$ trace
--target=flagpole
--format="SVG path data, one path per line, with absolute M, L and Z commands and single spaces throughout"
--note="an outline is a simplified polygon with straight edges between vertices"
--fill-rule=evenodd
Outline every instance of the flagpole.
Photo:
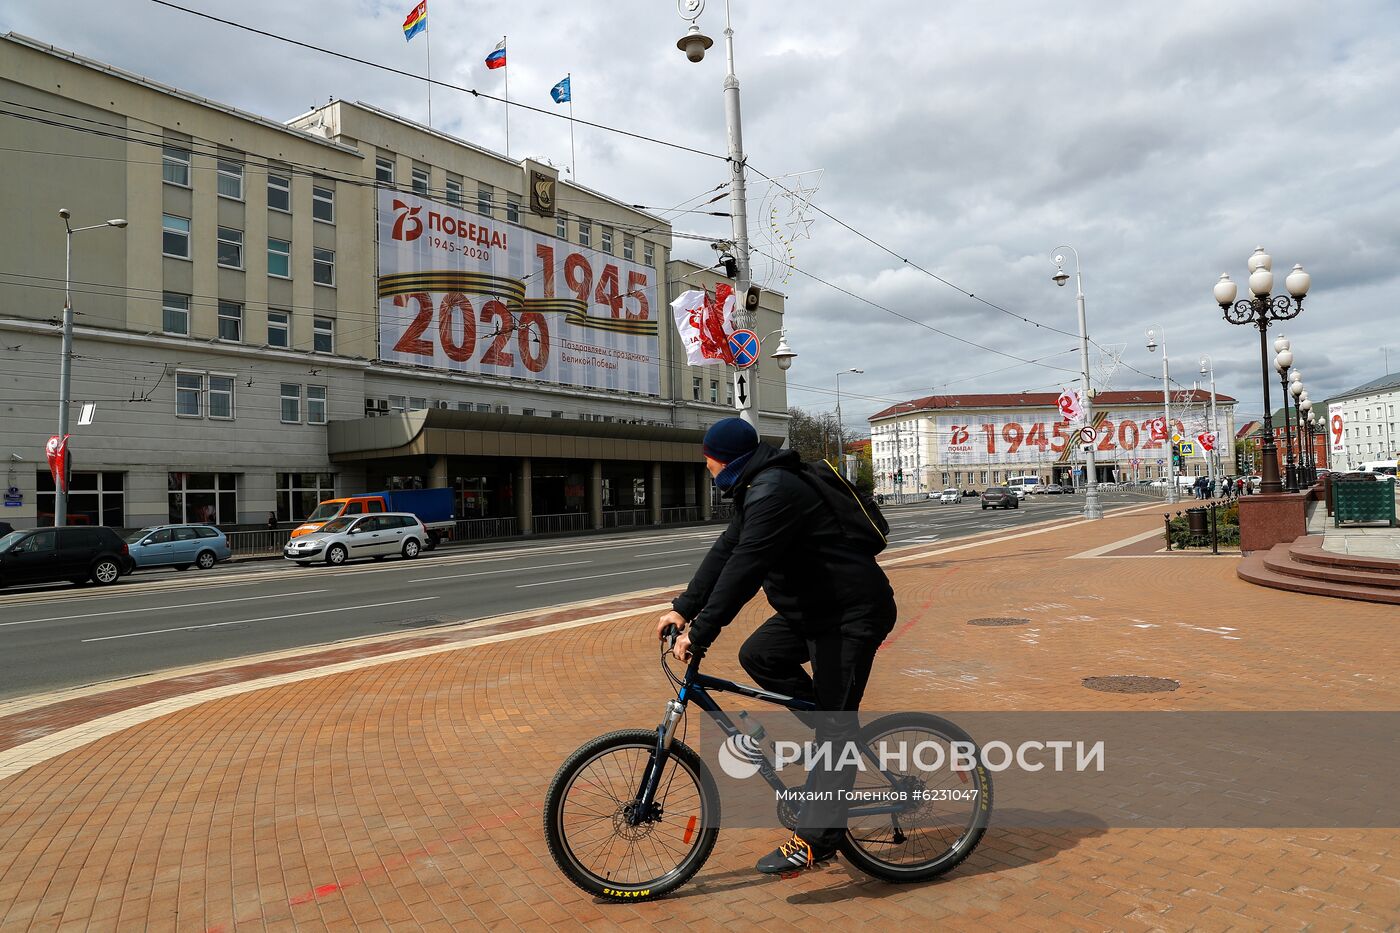
M 574 140 L 574 115 L 572 95 L 571 72 L 565 76 L 569 83 L 570 125 L 571 147 L 571 173 L 573 182 L 577 183 L 576 154 Z
M 431 54 L 430 29 L 425 21 L 424 27 L 425 41 L 427 52 L 427 72 L 428 94 L 428 125 L 430 129 L 432 124 L 431 107 L 431 91 L 432 87 L 431 72 Z
M 505 97 L 505 130 L 506 152 L 508 158 L 510 154 L 509 137 L 509 109 L 510 105 L 509 100 L 508 78 L 509 68 L 509 56 L 506 44 L 508 37 L 503 35 L 503 49 L 506 53 L 506 65 L 503 73 Z

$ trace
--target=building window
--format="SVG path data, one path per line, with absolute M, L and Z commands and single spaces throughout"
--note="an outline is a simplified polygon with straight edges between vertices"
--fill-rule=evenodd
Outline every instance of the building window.
M 204 374 L 190 373 L 177 373 L 176 380 L 176 412 L 178 417 L 198 418 L 203 416 L 202 400 L 204 387 Z
M 313 323 L 313 352 L 334 353 L 334 319 L 323 317 L 315 317 Z
M 222 227 L 217 227 L 217 264 L 228 268 L 243 269 L 243 231 Z
M 535 416 L 536 412 L 535 408 L 524 408 L 521 413 L 526 416 Z
M 692 394 L 693 400 L 699 401 L 701 399 L 702 383 L 701 377 L 693 377 L 692 384 Z
M 519 216 L 520 206 L 519 201 L 509 196 L 506 202 L 506 218 L 508 222 L 515 223 L 519 223 Z
M 162 172 L 163 182 L 184 187 L 190 187 L 190 154 L 188 150 L 178 147 L 166 145 L 162 147 Z
M 483 184 L 479 184 L 478 191 L 477 212 L 484 216 L 488 217 L 492 216 L 492 201 L 494 196 L 494 192 L 492 186 Z
M 390 412 L 401 413 L 407 410 L 407 404 L 406 397 L 402 396 L 396 396 L 392 395 L 388 397 Z
M 164 292 L 162 300 L 162 329 L 164 333 L 186 336 L 189 334 L 189 320 L 190 296 L 176 293 Z
M 591 221 L 580 217 L 578 222 L 579 232 L 579 245 L 585 247 L 591 247 Z
M 163 254 L 167 256 L 186 259 L 190 258 L 190 247 L 189 243 L 190 223 L 188 219 L 169 215 L 163 215 L 162 219 L 163 241 L 162 239 Z
M 219 339 L 234 342 L 241 342 L 242 338 L 243 314 L 243 305 L 233 302 L 219 301 L 218 306 L 217 333 Z
M 276 514 L 279 522 L 300 522 L 305 520 L 323 500 L 335 498 L 334 473 L 277 473 L 277 503 Z
M 269 173 L 268 180 L 267 200 L 269 209 L 285 212 L 291 212 L 291 177 Z
M 67 500 L 68 524 L 122 528 L 126 526 L 124 507 L 124 472 L 72 472 Z M 48 470 L 36 471 L 36 490 L 37 526 L 52 527 L 54 522 L 55 504 L 55 492 L 52 474 Z
M 428 195 L 429 183 L 429 173 L 427 169 L 414 166 L 411 171 L 411 187 L 414 193 L 424 196 Z
M 290 278 L 290 260 L 291 246 L 290 241 L 268 238 L 268 275 L 283 278 Z
M 425 410 L 428 406 L 426 397 L 409 397 L 408 402 L 408 411 Z
M 217 173 L 217 192 L 219 196 L 236 200 L 243 200 L 243 165 L 237 162 L 220 159 L 216 161 Z
M 237 524 L 237 473 L 197 473 L 169 472 L 168 479 L 169 522 L 177 523 Z
M 556 235 L 559 239 L 568 240 L 568 222 L 567 215 L 561 211 L 556 216 Z
M 718 403 L 718 382 L 715 380 L 710 380 L 710 397 L 709 399 L 711 403 Z
M 495 412 L 499 414 L 510 414 L 510 409 L 508 405 L 497 405 L 495 408 Z
M 306 393 L 307 423 L 319 425 L 327 424 L 327 388 L 323 386 L 317 386 L 307 385 Z
M 648 266 L 655 266 L 654 244 L 648 242 L 644 242 L 643 251 L 643 263 Z
M 376 182 L 389 185 L 394 185 L 395 175 L 395 164 L 393 156 L 376 156 Z
M 297 384 L 284 384 L 280 385 L 280 419 L 282 423 L 299 424 L 301 420 L 301 386 Z
M 601 227 L 601 248 L 603 252 L 610 254 L 613 252 L 613 229 L 605 225 Z
M 623 251 L 622 258 L 627 261 L 633 261 L 635 254 L 635 238 L 629 235 L 624 235 L 623 240 Z
M 476 411 L 480 413 L 489 413 L 493 410 L 491 405 L 487 403 L 476 403 Z
M 459 207 L 463 206 L 463 190 L 461 180 L 449 174 L 446 180 L 446 201 L 451 205 Z
M 333 250 L 314 248 L 313 253 L 313 281 L 318 285 L 335 286 L 334 270 L 335 262 L 335 254 Z
M 208 378 L 207 411 L 210 419 L 233 420 L 235 416 L 234 407 L 234 377 L 226 375 L 219 375 L 211 374 Z
M 333 189 L 313 184 L 312 193 L 313 198 L 312 205 L 313 220 L 329 223 L 334 223 L 334 199 L 335 193 Z
M 268 346 L 276 348 L 290 348 L 290 316 L 288 312 L 276 311 L 269 311 L 267 316 L 268 322 L 268 333 L 267 342 Z

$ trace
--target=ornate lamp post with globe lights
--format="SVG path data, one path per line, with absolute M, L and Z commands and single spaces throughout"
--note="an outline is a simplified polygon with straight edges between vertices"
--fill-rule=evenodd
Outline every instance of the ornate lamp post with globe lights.
M 1250 297 L 1236 301 L 1237 287 L 1226 272 L 1214 286 L 1213 295 L 1228 322 L 1239 325 L 1254 325 L 1259 329 L 1262 379 L 1264 427 L 1260 491 L 1264 493 L 1279 493 L 1283 488 L 1278 474 L 1277 451 L 1274 443 L 1269 391 L 1269 368 L 1267 330 L 1270 321 L 1291 319 L 1301 312 L 1303 301 L 1310 287 L 1310 277 L 1299 264 L 1294 267 L 1284 281 L 1290 295 L 1272 296 L 1274 277 L 1271 270 L 1272 258 L 1258 246 L 1248 261 Z
M 1274 362 L 1282 389 L 1282 411 L 1284 419 L 1285 437 L 1285 474 L 1282 478 L 1286 491 L 1297 492 L 1293 440 L 1289 410 L 1290 405 L 1289 392 L 1289 374 L 1294 358 L 1289 340 L 1281 334 L 1274 342 L 1274 347 L 1278 351 Z

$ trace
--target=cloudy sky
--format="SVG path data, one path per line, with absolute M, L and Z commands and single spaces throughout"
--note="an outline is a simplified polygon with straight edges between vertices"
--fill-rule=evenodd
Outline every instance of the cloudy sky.
M 1175 380 L 1191 385 L 1202 353 L 1213 355 L 1219 391 L 1241 398 L 1240 416 L 1260 413 L 1258 333 L 1225 323 L 1209 294 L 1221 271 L 1244 283 L 1246 257 L 1260 243 L 1274 255 L 1277 281 L 1298 261 L 1313 275 L 1303 316 L 1283 325 L 1314 399 L 1382 375 L 1389 344 L 1392 370 L 1400 370 L 1400 318 L 1394 303 L 1400 256 L 1400 6 L 1392 2 L 1168 3 L 865 2 L 733 0 L 738 75 L 743 85 L 745 149 L 755 171 L 819 186 L 810 200 L 868 240 L 819 215 L 793 247 L 798 272 L 785 273 L 759 254 L 754 271 L 788 295 L 790 341 L 800 355 L 789 375 L 794 405 L 829 410 L 835 372 L 856 366 L 866 373 L 841 380 L 847 425 L 894 401 L 938 392 L 1050 390 L 1073 378 L 1075 340 L 1018 318 L 1075 332 L 1074 290 L 1051 284 L 1053 247 L 1071 243 L 1082 257 L 1091 336 L 1102 346 L 1126 345 L 1112 388 L 1151 387 L 1161 360 L 1144 349 L 1146 327 L 1164 324 Z M 669 0 L 478 3 L 430 0 L 433 78 L 499 94 L 503 78 L 481 60 L 507 34 L 511 99 L 555 110 L 547 90 L 569 71 L 578 117 L 716 153 L 724 151 L 722 42 L 699 64 L 690 64 L 673 45 L 685 27 Z M 147 0 L 53 0 L 5 5 L 0 25 L 281 121 L 332 97 L 365 100 L 423 121 L 428 113 L 424 84 L 219 25 Z M 425 42 L 404 43 L 400 26 L 413 2 L 178 2 L 330 49 L 422 73 Z M 577 130 L 577 179 L 622 200 L 662 208 L 689 202 L 728 179 L 724 162 L 593 129 Z M 433 125 L 495 149 L 505 149 L 503 107 L 441 88 L 434 93 Z M 511 152 L 569 163 L 569 132 L 565 122 L 517 109 L 511 118 Z M 782 251 L 768 231 L 776 198 L 767 180 L 751 174 L 750 202 L 758 249 Z M 677 231 L 727 237 L 728 219 L 687 212 L 672 217 Z M 722 41 L 724 5 L 711 0 L 699 24 Z M 706 244 L 679 240 L 675 255 L 713 261 Z M 924 324 L 912 323 L 828 287 L 804 272 Z M 788 235 L 789 203 L 776 199 L 780 229 Z M 979 350 L 930 328 L 992 348 Z

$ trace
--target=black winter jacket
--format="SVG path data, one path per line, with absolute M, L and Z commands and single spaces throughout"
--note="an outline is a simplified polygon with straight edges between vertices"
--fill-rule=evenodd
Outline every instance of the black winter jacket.
M 761 587 L 774 611 L 810 636 L 851 620 L 864 619 L 892 628 L 895 620 L 894 597 L 889 581 L 872 556 L 853 549 L 843 536 L 837 519 L 802 474 L 802 461 L 796 452 L 760 444 L 732 490 L 735 508 L 732 520 L 708 553 L 684 594 L 673 601 L 673 608 L 690 622 L 691 643 L 707 647 Z

